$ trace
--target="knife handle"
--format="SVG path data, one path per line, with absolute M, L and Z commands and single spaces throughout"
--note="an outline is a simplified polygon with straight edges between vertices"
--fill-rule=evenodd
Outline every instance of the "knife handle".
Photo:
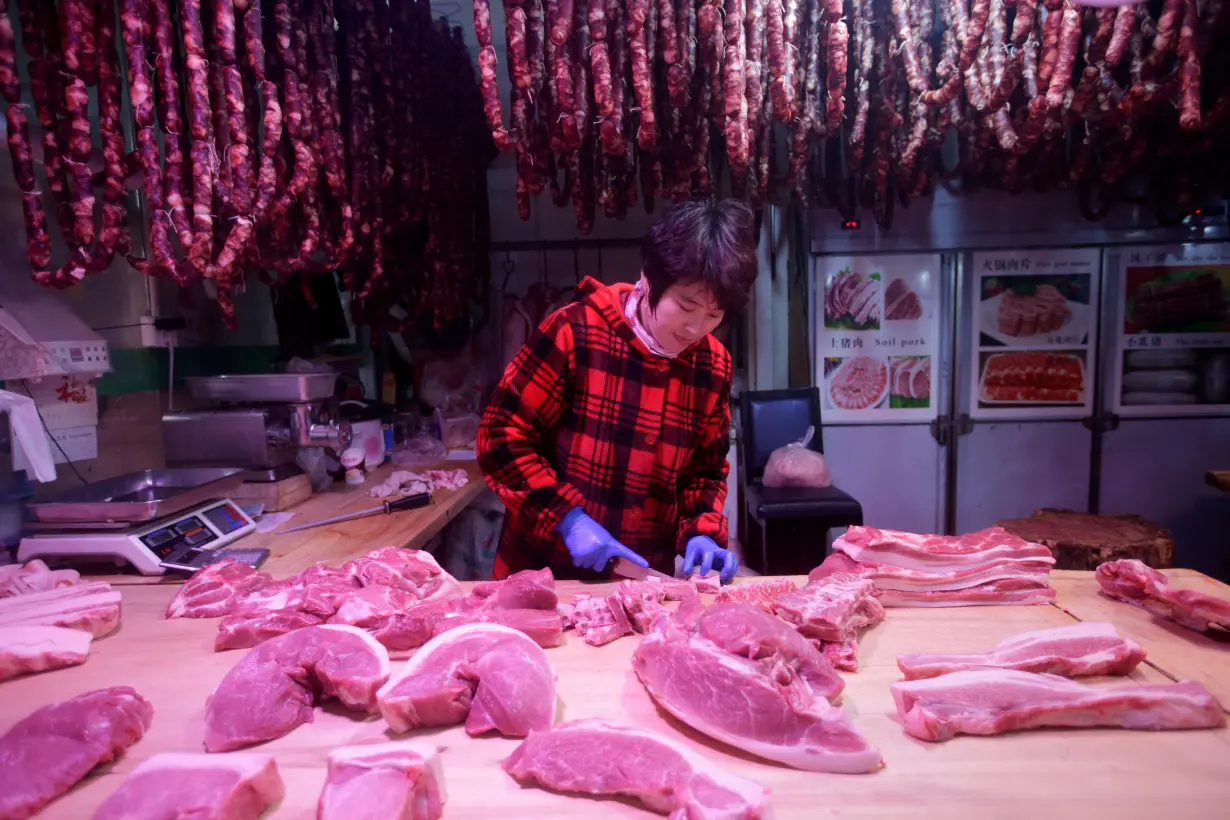
M 430 493 L 419 493 L 400 498 L 392 501 L 385 502 L 384 506 L 386 513 L 391 513 L 397 511 L 422 508 L 431 504 L 432 498 Z

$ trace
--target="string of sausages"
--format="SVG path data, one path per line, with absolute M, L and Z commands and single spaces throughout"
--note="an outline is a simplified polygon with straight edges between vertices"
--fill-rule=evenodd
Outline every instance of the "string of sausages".
M 503 119 L 490 0 L 473 0 L 486 116 L 496 147 L 516 155 L 518 213 L 529 220 L 537 193 L 550 190 L 557 205 L 573 204 L 579 232 L 590 232 L 596 206 L 618 218 L 639 199 L 645 204 L 719 193 L 745 197 L 756 207 L 794 197 L 803 203 L 838 208 L 846 219 L 869 207 L 882 227 L 890 227 L 895 205 L 905 206 L 942 184 L 970 190 L 1076 187 L 1086 216 L 1097 219 L 1120 196 L 1138 200 L 1142 186 L 1167 219 L 1182 219 L 1208 194 L 1224 195 L 1230 184 L 1230 153 L 1212 147 L 1230 142 L 1230 15 L 1223 0 L 1154 0 L 1117 8 L 1085 7 L 1066 0 L 601 0 L 546 0 L 547 39 L 526 29 L 541 7 L 539 0 L 502 0 L 514 116 Z M 552 81 L 538 94 L 533 67 L 545 60 Z
M 226 325 L 236 326 L 233 297 L 250 271 L 270 285 L 297 279 L 310 301 L 312 276 L 340 274 L 355 320 L 386 330 L 446 331 L 486 304 L 489 233 L 485 170 L 497 154 L 484 115 L 484 99 L 460 28 L 434 16 L 427 0 L 16 0 L 16 16 L 0 1 L 0 94 L 15 179 L 22 195 L 27 252 L 36 281 L 60 289 L 111 266 L 117 252 L 140 272 L 187 285 L 207 281 Z M 58 260 L 50 233 L 57 228 L 68 251 Z M 579 130 L 563 126 L 564 144 L 579 146 Z M 17 41 L 28 57 L 21 72 Z M 129 209 L 130 192 L 139 195 L 139 207 Z M 124 119 L 125 94 L 132 114 Z

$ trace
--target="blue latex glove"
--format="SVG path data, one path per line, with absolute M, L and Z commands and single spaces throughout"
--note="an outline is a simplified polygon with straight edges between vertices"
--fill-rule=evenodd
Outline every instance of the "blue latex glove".
M 699 574 L 702 578 L 707 575 L 717 560 L 721 563 L 720 577 L 722 583 L 731 583 L 739 566 L 737 557 L 732 551 L 720 548 L 712 539 L 706 536 L 697 536 L 690 539 L 687 543 L 681 572 L 686 579 L 694 569 L 699 569 Z
M 622 557 L 642 567 L 649 567 L 646 560 L 619 542 L 604 528 L 590 517 L 580 508 L 574 508 L 563 519 L 557 529 L 561 534 L 570 553 L 575 566 L 598 572 L 605 571 L 607 563 L 616 558 Z

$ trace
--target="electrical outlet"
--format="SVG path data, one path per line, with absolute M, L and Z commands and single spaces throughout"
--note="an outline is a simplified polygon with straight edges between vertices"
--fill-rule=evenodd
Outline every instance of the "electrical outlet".
M 150 348 L 175 346 L 179 337 L 177 331 L 160 329 L 155 326 L 155 320 L 148 316 L 143 316 L 140 321 L 141 343 L 143 347 Z

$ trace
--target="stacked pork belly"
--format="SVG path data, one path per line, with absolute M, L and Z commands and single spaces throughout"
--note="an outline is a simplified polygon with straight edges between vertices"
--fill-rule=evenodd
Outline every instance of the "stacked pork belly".
M 1047 579 L 1054 560 L 1048 547 L 1022 539 L 997 526 L 961 536 L 925 535 L 866 527 L 852 527 L 833 545 L 833 553 L 808 576 L 813 583 L 835 575 L 846 575 L 872 582 L 875 596 L 884 607 L 939 607 L 1042 604 L 1052 602 L 1056 596 Z

